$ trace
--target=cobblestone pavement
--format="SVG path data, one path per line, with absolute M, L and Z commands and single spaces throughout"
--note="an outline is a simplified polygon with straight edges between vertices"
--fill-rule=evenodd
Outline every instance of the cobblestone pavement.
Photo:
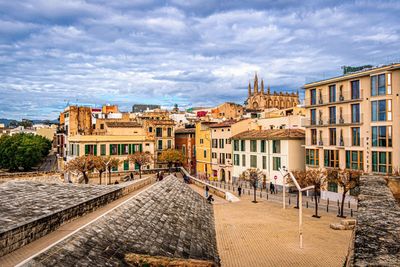
M 215 262 L 219 262 L 216 244 L 212 207 L 199 195 L 174 176 L 170 176 L 138 195 L 86 227 L 29 261 L 25 266 L 69 266 L 73 265 L 90 266 L 106 266 L 127 265 L 123 258 L 130 253 L 134 253 L 183 258 L 201 259 Z
M 261 199 L 259 203 L 251 203 L 252 196 L 243 196 L 239 202 L 218 205 L 214 205 L 214 212 L 218 249 L 222 266 L 298 266 L 342 266 L 347 253 L 351 237 L 351 231 L 336 231 L 329 228 L 329 223 L 340 221 L 335 215 L 325 214 L 319 219 L 311 218 L 312 210 L 303 210 L 304 234 L 304 249 L 299 249 L 298 230 L 298 210 L 291 207 L 283 210 L 281 205 Z
M 5 183 L 0 184 L 0 233 L 26 223 L 75 205 L 93 198 L 113 191 L 121 187 L 119 185 L 106 186 L 88 185 L 82 185 L 59 183 L 48 183 L 28 181 L 10 181 Z

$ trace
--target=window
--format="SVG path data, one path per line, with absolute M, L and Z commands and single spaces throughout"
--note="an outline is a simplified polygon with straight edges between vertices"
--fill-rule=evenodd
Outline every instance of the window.
M 242 166 L 246 166 L 246 155 L 242 155 Z
M 375 147 L 392 147 L 392 126 L 373 126 L 372 129 L 372 146 Z
M 359 80 L 354 80 L 356 81 L 351 81 L 351 99 L 360 99 L 360 95 Z
M 351 122 L 354 123 L 359 123 L 360 121 L 360 105 L 358 104 L 352 104 L 351 107 Z
M 122 155 L 126 155 L 129 154 L 129 148 L 128 144 L 122 144 L 121 147 L 121 153 Z
M 106 145 L 105 144 L 101 144 L 100 146 L 101 154 L 102 156 L 106 155 Z
M 358 127 L 353 127 L 352 129 L 351 127 L 352 139 L 352 146 L 360 146 L 360 128 Z
M 336 107 L 329 107 L 329 123 L 332 124 L 336 124 Z
M 182 145 L 182 153 L 185 157 L 186 155 L 186 146 L 184 145 Z
M 219 163 L 221 164 L 225 164 L 225 153 L 220 153 L 220 158 Z
M 251 140 L 250 143 L 250 152 L 257 152 L 257 141 L 255 140 Z
M 96 157 L 97 153 L 97 145 L 85 145 L 85 155 L 95 155 Z
M 250 155 L 250 167 L 255 168 L 257 168 L 257 156 L 255 155 Z
M 262 167 L 263 169 L 267 169 L 267 163 L 266 156 L 262 156 Z
M 238 154 L 234 154 L 234 164 L 235 166 L 239 166 L 240 164 L 240 158 Z
M 153 132 L 153 128 L 151 127 L 149 127 L 148 130 L 150 133 Z
M 113 155 L 118 155 L 118 145 L 116 144 L 111 144 L 110 147 L 110 154 Z
M 219 139 L 219 148 L 224 148 L 224 139 Z
M 205 150 L 203 150 L 203 157 L 206 158 L 207 156 L 207 151 Z
M 329 88 L 329 102 L 336 102 L 336 85 L 330 85 Z
M 317 166 L 319 165 L 319 150 L 317 149 L 306 149 L 306 165 Z
M 386 94 L 386 89 L 385 74 L 381 74 L 379 75 L 371 76 L 371 96 L 384 95 Z
M 100 129 L 103 130 L 104 128 L 104 124 L 100 124 Z
M 172 136 L 172 128 L 167 128 L 167 136 L 170 137 Z
M 170 149 L 172 148 L 172 140 L 167 140 L 167 148 Z
M 349 169 L 359 170 L 363 170 L 363 151 L 346 151 L 346 168 Z
M 337 193 L 338 191 L 338 187 L 337 183 L 333 182 L 328 182 L 328 191 L 335 192 Z
M 204 142 L 204 140 L 202 139 L 200 139 L 200 144 L 203 144 Z
M 123 167 L 124 171 L 130 170 L 129 169 L 129 161 L 128 160 L 124 160 L 123 165 Z
M 381 152 L 373 151 L 372 154 L 372 170 L 373 172 L 386 173 L 391 173 L 392 171 L 392 152 Z
M 163 148 L 163 141 L 162 140 L 158 140 L 158 150 L 162 150 Z
M 156 137 L 162 137 L 162 128 L 158 127 L 156 129 Z
M 327 167 L 338 168 L 339 166 L 339 151 L 337 150 L 324 150 L 324 166 Z
M 266 141 L 265 140 L 261 140 L 260 143 L 260 151 L 262 152 L 266 152 Z
M 388 100 L 371 101 L 371 113 L 372 121 L 381 121 L 392 120 L 392 102 L 390 99 Z
M 310 115 L 311 121 L 310 120 L 311 125 L 316 125 L 316 111 L 315 109 L 311 109 L 310 111 Z
M 317 130 L 315 129 L 311 129 L 311 145 L 316 145 L 317 143 Z
M 217 157 L 217 153 L 216 152 L 212 152 L 212 154 L 211 154 L 213 159 L 216 159 Z
M 234 146 L 233 150 L 235 151 L 239 151 L 239 140 L 234 140 Z
M 273 140 L 272 143 L 272 149 L 273 151 L 271 152 L 275 153 L 279 153 L 277 154 L 281 153 L 281 144 L 280 140 Z
M 273 157 L 273 170 L 278 171 L 281 166 L 281 158 L 279 157 Z
M 329 144 L 332 145 L 336 145 L 336 138 L 337 140 L 336 132 L 336 128 L 329 128 Z
M 241 151 L 245 151 L 245 140 L 241 140 Z
M 310 105 L 315 105 L 316 103 L 316 89 L 311 89 L 310 92 Z

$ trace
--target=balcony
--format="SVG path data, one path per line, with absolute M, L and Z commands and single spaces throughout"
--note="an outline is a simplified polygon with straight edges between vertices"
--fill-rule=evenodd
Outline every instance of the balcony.
M 309 98 L 305 98 L 305 107 L 308 108 L 321 106 L 330 105 L 335 105 L 344 103 L 355 102 L 363 100 L 363 90 L 359 90 L 359 94 L 351 94 L 351 91 L 345 91 L 341 94 L 337 93 L 335 101 L 330 101 L 329 96 L 329 94 L 323 94 L 321 95 L 317 94 L 316 100 L 312 101 L 311 100 L 313 99 Z
M 341 137 L 337 135 L 336 140 L 330 140 L 330 138 L 329 137 L 317 138 L 317 140 L 313 142 L 312 141 L 310 136 L 306 136 L 306 146 L 327 147 L 343 148 L 354 147 L 363 147 L 364 143 L 363 137 L 358 140 L 354 140 L 356 145 L 353 145 L 353 141 L 351 137 L 347 137 L 339 138 Z M 330 134 L 327 132 L 325 132 L 326 135 Z M 334 142 L 331 141 L 336 141 Z
M 304 118 L 302 121 L 302 126 L 305 127 L 325 127 L 353 125 L 359 125 L 363 123 L 363 114 L 359 114 L 358 116 L 353 116 L 350 114 L 345 114 L 343 115 L 338 115 L 334 117 L 323 116 L 317 119 L 313 120 L 312 120 L 308 118 Z

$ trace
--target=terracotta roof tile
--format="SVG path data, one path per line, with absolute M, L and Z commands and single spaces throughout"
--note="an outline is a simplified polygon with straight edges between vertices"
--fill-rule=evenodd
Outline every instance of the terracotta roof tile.
M 236 135 L 231 138 L 234 139 L 273 139 L 271 140 L 278 139 L 304 139 L 305 137 L 305 131 L 301 129 L 269 129 L 267 130 L 252 130 L 243 132 Z

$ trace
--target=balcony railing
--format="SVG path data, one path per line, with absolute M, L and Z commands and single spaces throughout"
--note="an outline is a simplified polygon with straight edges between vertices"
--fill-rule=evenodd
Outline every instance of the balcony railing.
M 321 94 L 323 95 L 317 94 L 317 95 L 314 101 L 312 102 L 310 97 L 306 98 L 305 99 L 305 106 L 308 107 L 323 105 L 336 104 L 344 103 L 350 101 L 358 101 L 363 99 L 363 90 L 359 90 L 359 94 L 352 94 L 351 91 L 345 91 L 341 94 L 338 92 L 336 95 L 335 101 L 331 101 L 329 97 L 329 94 Z
M 350 114 L 347 114 L 343 115 L 337 115 L 334 117 L 323 116 L 314 120 L 312 120 L 308 118 L 303 119 L 302 122 L 302 126 L 305 127 L 309 127 L 328 126 L 333 126 L 338 125 L 336 126 L 347 125 L 353 125 L 362 124 L 363 122 L 363 114 L 355 115 L 354 116 Z
M 340 136 L 336 136 L 336 140 L 331 140 L 329 137 L 317 138 L 317 140 L 312 140 L 311 137 L 307 137 L 306 140 L 306 144 L 307 146 L 328 147 L 328 146 L 333 147 L 341 148 L 350 147 L 363 147 L 364 143 L 364 142 L 363 138 L 359 138 L 358 140 L 354 140 L 350 137 L 346 137 L 340 138 Z M 328 134 L 329 136 L 329 132 L 328 131 L 323 134 Z

